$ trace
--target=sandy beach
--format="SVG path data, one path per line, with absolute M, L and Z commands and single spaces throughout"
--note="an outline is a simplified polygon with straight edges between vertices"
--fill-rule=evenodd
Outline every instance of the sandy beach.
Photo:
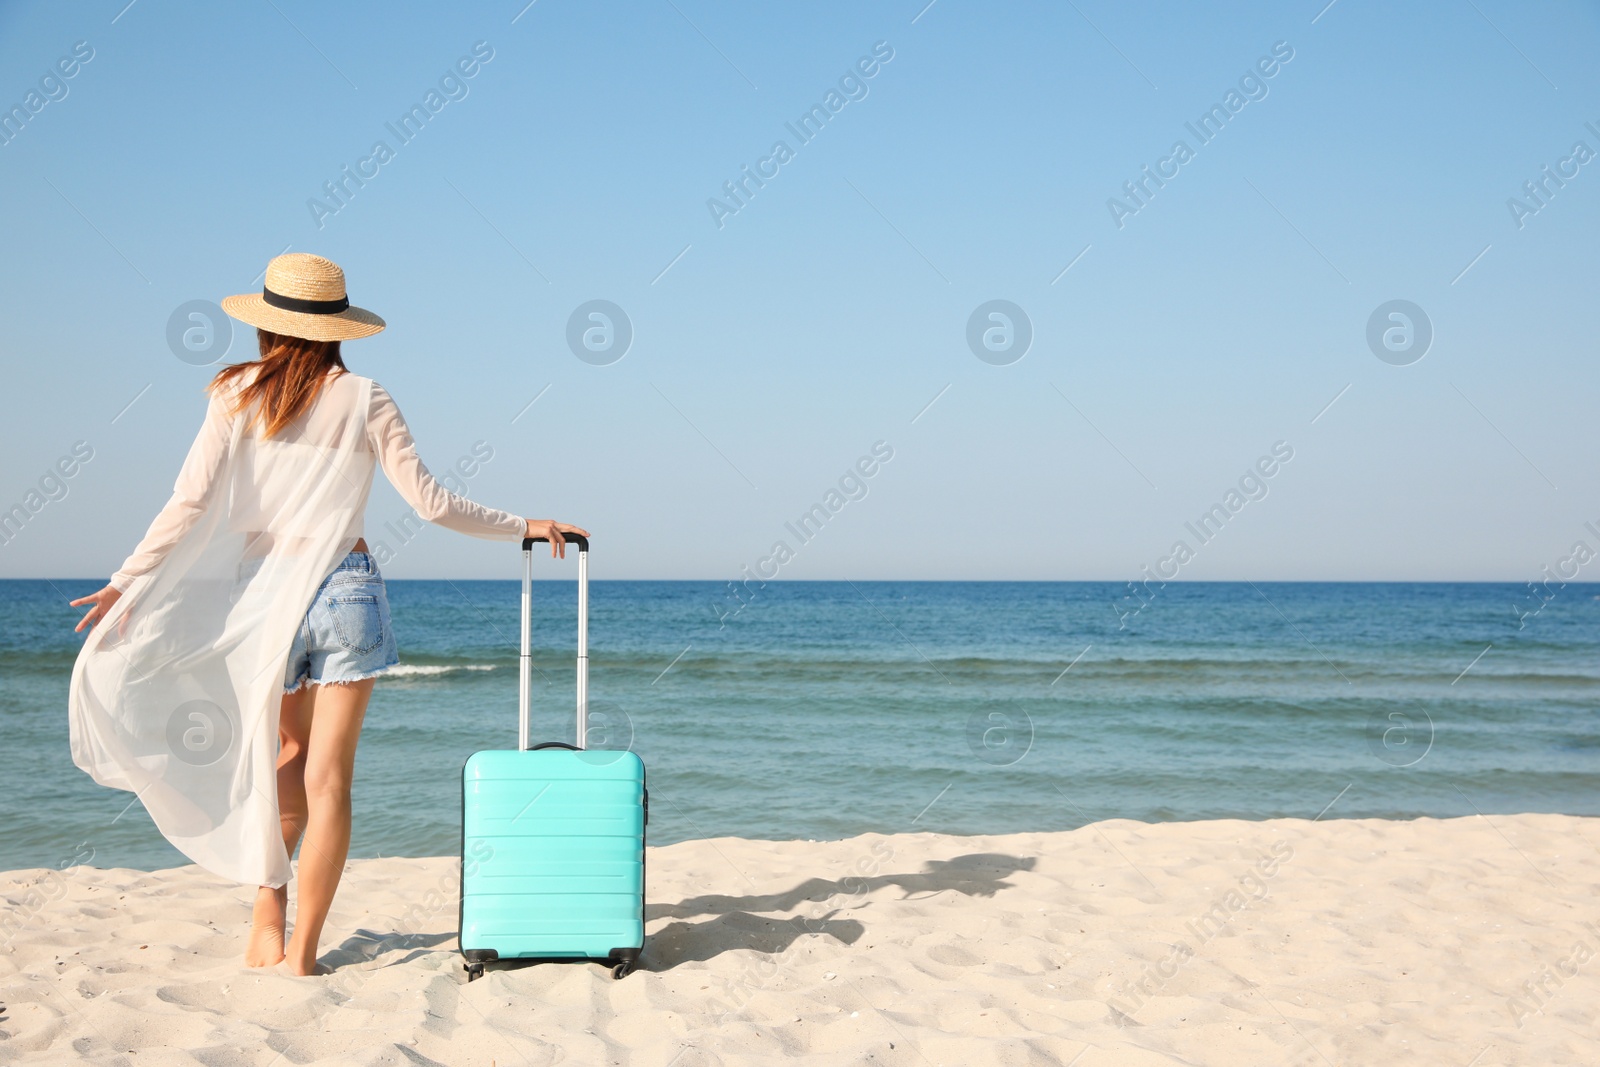
M 455 947 L 456 878 L 453 858 L 352 860 L 323 937 L 328 975 L 302 979 L 243 967 L 251 892 L 189 867 L 152 872 L 84 866 L 16 871 L 0 876 L 5 915 L 0 952 L 0 1060 L 8 1064 L 271 1064 L 622 1065 L 692 1067 L 797 1058 L 819 1063 L 1159 1065 L 1592 1064 L 1600 1061 L 1593 1007 L 1600 989 L 1600 819 L 1517 814 L 1442 820 L 1274 820 L 1146 824 L 1116 819 L 1065 832 L 976 837 L 871 834 L 832 843 L 711 838 L 648 851 L 649 940 L 642 970 L 615 982 L 599 964 L 492 965 L 484 980 L 467 985 Z

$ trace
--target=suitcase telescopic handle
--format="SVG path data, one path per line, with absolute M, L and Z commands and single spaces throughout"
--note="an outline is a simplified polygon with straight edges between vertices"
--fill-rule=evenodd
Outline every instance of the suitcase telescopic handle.
M 521 604 L 519 676 L 519 750 L 530 750 L 530 715 L 532 666 L 531 641 L 533 544 L 549 540 L 544 537 L 522 539 L 523 570 Z M 588 540 L 581 535 L 564 533 L 564 540 L 578 547 L 578 634 L 576 672 L 576 710 L 575 749 L 586 749 L 588 671 L 587 633 L 588 615 Z
M 583 535 L 575 534 L 563 534 L 563 538 L 566 543 L 576 545 L 582 552 L 587 552 L 589 548 L 589 543 Z M 523 549 L 530 549 L 533 543 L 548 543 L 548 538 L 541 536 L 530 538 L 523 538 Z

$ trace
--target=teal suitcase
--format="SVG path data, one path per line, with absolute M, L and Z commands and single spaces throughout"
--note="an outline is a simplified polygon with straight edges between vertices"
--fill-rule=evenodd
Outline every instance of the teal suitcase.
M 570 534 L 566 540 L 578 548 L 577 745 L 551 742 L 530 746 L 532 545 L 539 539 L 524 539 L 519 676 L 519 736 L 517 749 L 474 752 L 464 764 L 459 942 L 469 982 L 483 975 L 486 963 L 501 960 L 605 960 L 619 980 L 635 967 L 644 945 L 644 855 L 648 797 L 643 763 L 633 750 L 587 749 L 587 540 Z

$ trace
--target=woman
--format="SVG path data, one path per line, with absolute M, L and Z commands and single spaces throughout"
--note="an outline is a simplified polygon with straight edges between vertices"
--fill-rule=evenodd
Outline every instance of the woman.
M 354 753 L 375 677 L 399 661 L 383 581 L 362 534 L 363 513 L 376 465 L 423 519 L 490 540 L 547 537 L 553 554 L 564 555 L 564 534 L 588 535 L 579 527 L 488 509 L 447 491 L 430 475 L 392 398 L 374 382 L 345 370 L 339 342 L 380 332 L 384 320 L 349 303 L 342 269 L 322 257 L 293 252 L 271 260 L 262 293 L 228 297 L 222 305 L 230 315 L 258 328 L 259 360 L 223 368 L 210 383 L 207 415 L 170 498 L 143 540 L 106 587 L 71 604 L 91 608 L 76 628 L 92 627 L 74 669 L 70 707 L 74 762 L 104 785 L 135 791 L 164 835 L 196 862 L 223 877 L 258 886 L 245 962 L 256 968 L 280 963 L 297 976 L 315 973 L 319 937 L 348 855 Z M 285 947 L 288 861 L 302 842 L 296 927 Z

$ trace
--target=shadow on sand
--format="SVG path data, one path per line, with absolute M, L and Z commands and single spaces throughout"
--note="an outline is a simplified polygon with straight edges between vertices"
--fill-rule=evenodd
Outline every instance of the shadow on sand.
M 396 950 L 408 950 L 404 956 L 388 962 L 383 966 L 397 966 L 423 955 L 440 946 L 455 942 L 457 935 L 455 931 L 433 933 L 423 932 L 404 933 L 398 932 L 380 932 L 359 927 L 352 936 L 345 938 L 337 947 L 329 949 L 319 955 L 318 962 L 327 965 L 336 972 L 351 973 L 346 969 L 362 964 L 366 964 L 386 953 Z
M 996 853 L 981 853 L 925 862 L 923 871 L 836 879 L 810 878 L 783 893 L 747 896 L 705 895 L 674 903 L 647 906 L 647 920 L 663 918 L 687 920 L 697 916 L 712 916 L 699 921 L 673 921 L 649 936 L 639 969 L 661 972 L 688 962 L 709 960 L 726 951 L 745 949 L 771 954 L 783 953 L 802 935 L 814 933 L 830 936 L 845 944 L 855 944 L 866 930 L 858 919 L 834 919 L 839 907 L 816 918 L 805 915 L 774 917 L 771 912 L 792 912 L 805 901 L 824 903 L 837 896 L 856 897 L 888 887 L 903 889 L 902 899 L 928 899 L 947 890 L 974 897 L 989 897 L 1012 885 L 1007 876 L 1034 868 L 1036 859 Z

